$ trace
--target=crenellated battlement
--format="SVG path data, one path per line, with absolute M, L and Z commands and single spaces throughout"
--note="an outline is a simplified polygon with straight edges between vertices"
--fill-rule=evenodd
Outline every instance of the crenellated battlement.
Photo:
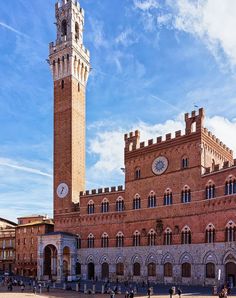
M 140 139 L 140 133 L 137 129 L 137 131 L 128 133 L 130 134 L 124 134 L 125 146 L 125 151 L 129 151 L 127 152 L 133 151 L 138 149 L 147 148 L 154 145 L 163 144 L 166 142 L 173 141 L 181 137 L 182 136 L 184 136 L 184 134 L 182 134 L 181 130 L 175 131 L 174 136 L 173 137 L 171 133 L 166 134 L 164 139 L 162 136 L 157 137 L 154 141 L 154 139 L 149 139 L 146 144 L 146 142 L 145 141 L 141 142 L 139 141 Z
M 80 3 L 76 0 L 58 0 L 58 1 L 55 5 L 56 9 L 61 9 L 65 7 L 66 5 L 70 5 L 72 2 L 76 7 L 77 5 L 77 7 L 79 11 L 82 15 L 83 17 L 84 15 L 84 9 L 80 7 Z
M 214 167 L 213 168 L 209 167 L 205 168 L 205 173 L 202 175 L 206 175 L 222 171 L 223 170 L 232 169 L 230 168 L 236 167 L 236 159 L 234 159 L 232 164 L 228 161 L 226 161 L 224 162 L 222 167 L 218 164 L 214 165 Z
M 97 189 L 87 190 L 84 192 L 80 192 L 80 197 L 93 195 L 106 194 L 110 194 L 112 193 L 124 191 L 124 189 L 122 185 L 121 185 L 116 187 L 116 186 L 101 188 Z
M 214 135 L 206 128 L 204 128 L 204 132 L 207 136 L 211 138 L 211 140 L 218 144 L 221 147 L 223 147 L 221 148 L 231 154 L 233 154 L 233 151 L 228 147 Z

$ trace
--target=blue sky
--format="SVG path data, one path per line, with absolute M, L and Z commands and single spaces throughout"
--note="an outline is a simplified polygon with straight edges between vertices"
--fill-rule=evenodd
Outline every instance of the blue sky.
M 236 84 L 235 80 L 236 50 L 236 4 L 234 0 L 121 0 L 81 0 L 80 4 L 85 10 L 85 18 L 84 43 L 91 53 L 92 70 L 87 87 L 87 189 L 123 184 L 123 175 L 120 169 L 123 165 L 123 133 L 139 128 L 141 132 L 141 139 L 145 140 L 183 128 L 183 113 L 194 109 L 194 105 L 203 106 L 207 114 L 206 125 L 229 146 L 236 150 L 236 139 L 231 138 L 236 129 Z M 53 94 L 51 73 L 46 62 L 48 54 L 48 43 L 55 40 L 56 34 L 54 22 L 54 0 L 11 0 L 1 2 L 0 19 L 0 118 L 1 131 L 0 154 L 0 216 L 15 220 L 17 216 L 35 213 L 52 214 L 52 188 Z

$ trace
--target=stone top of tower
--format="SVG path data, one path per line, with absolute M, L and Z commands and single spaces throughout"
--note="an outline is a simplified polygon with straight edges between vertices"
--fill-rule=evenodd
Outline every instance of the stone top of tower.
M 55 12 L 57 32 L 56 41 L 49 44 L 49 61 L 54 80 L 62 79 L 72 74 L 81 84 L 85 85 L 87 81 L 90 70 L 90 53 L 85 47 L 83 43 L 84 19 L 84 11 L 76 0 L 59 0 L 55 6 Z

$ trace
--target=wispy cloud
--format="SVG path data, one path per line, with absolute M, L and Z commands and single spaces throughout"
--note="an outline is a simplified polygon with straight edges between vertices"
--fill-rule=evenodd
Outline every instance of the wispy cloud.
M 38 169 L 27 167 L 23 165 L 17 163 L 11 160 L 7 159 L 0 158 L 0 166 L 3 166 L 15 169 L 19 171 L 27 172 L 33 174 L 39 175 L 52 178 L 52 174 L 47 173 L 42 171 Z
M 29 36 L 24 33 L 19 31 L 11 26 L 10 26 L 5 23 L 1 21 L 0 22 L 0 26 L 2 26 L 2 27 L 15 33 L 18 35 L 23 36 L 21 37 L 29 38 Z

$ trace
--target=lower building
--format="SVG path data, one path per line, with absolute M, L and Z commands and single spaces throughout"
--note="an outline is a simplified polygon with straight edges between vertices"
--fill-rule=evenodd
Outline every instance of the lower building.
M 8 220 L 0 218 L 0 274 L 6 273 L 10 274 L 14 272 L 15 262 L 15 228 L 17 224 Z
M 16 228 L 16 234 L 15 238 L 16 244 L 16 261 L 15 274 L 23 276 L 31 277 L 35 278 L 37 275 L 37 258 L 38 236 L 47 233 L 52 232 L 54 228 L 54 224 L 52 220 L 44 216 L 38 215 L 29 216 L 18 218 L 18 224 Z

